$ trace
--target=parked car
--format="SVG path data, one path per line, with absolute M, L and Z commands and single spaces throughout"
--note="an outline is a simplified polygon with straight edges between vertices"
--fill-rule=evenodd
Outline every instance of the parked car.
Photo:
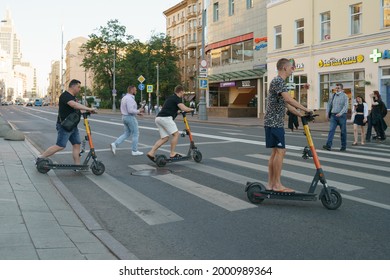
M 3 106 L 8 106 L 8 102 L 6 101 L 2 101 L 1 104 Z
M 49 103 L 47 102 L 43 102 L 43 106 L 49 106 Z
M 26 105 L 27 106 L 33 106 L 33 102 L 32 101 L 28 101 Z

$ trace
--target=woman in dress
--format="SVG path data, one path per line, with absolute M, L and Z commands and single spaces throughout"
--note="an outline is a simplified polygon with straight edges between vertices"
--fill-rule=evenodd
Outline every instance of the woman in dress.
M 358 144 L 358 127 L 360 127 L 361 135 L 361 145 L 365 145 L 365 131 L 364 127 L 367 121 L 368 113 L 368 106 L 365 101 L 363 97 L 359 96 L 356 98 L 356 102 L 353 107 L 354 121 L 353 120 L 354 126 L 354 141 L 352 145 L 355 146 Z

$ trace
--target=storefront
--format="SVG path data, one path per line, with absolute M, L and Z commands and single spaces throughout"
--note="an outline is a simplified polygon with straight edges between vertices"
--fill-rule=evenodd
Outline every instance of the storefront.
M 257 117 L 257 105 L 258 83 L 258 79 L 249 79 L 245 80 L 222 82 L 210 84 L 208 95 L 209 115 L 232 117 Z

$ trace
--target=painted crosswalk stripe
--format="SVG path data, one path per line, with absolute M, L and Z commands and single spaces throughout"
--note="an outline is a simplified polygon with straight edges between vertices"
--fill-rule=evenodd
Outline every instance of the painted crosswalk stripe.
M 380 171 L 390 172 L 390 167 L 382 166 L 375 164 L 371 164 L 347 160 L 343 160 L 338 158 L 333 158 L 321 156 L 320 160 L 321 162 L 325 162 L 336 163 L 341 165 L 357 167 L 372 169 Z M 289 153 L 285 156 L 290 156 L 302 158 L 302 153 L 298 154 L 299 153 L 295 153 L 287 152 Z
M 389 184 L 389 176 L 386 177 L 375 174 L 365 173 L 365 172 L 349 170 L 347 171 L 344 169 L 337 168 L 329 166 L 322 165 L 322 167 L 326 172 L 345 175 L 355 177 L 362 178 L 373 181 L 387 184 L 388 182 Z M 313 163 L 304 162 L 295 160 L 293 160 L 285 158 L 282 163 L 294 165 L 307 168 L 313 168 Z M 259 159 L 268 160 L 270 156 L 258 154 L 249 154 L 251 155 L 247 155 L 247 156 Z
M 197 164 L 193 162 L 183 162 L 182 165 L 187 166 L 191 168 L 220 178 L 233 182 L 240 184 L 243 186 L 248 182 L 258 182 L 266 186 L 269 183 L 254 178 L 243 176 L 239 174 L 228 171 L 218 168 L 213 167 L 209 165 Z
M 139 217 L 149 225 L 155 225 L 179 221 L 183 220 L 183 218 L 161 205 L 138 192 L 127 185 L 119 181 L 106 173 L 100 176 L 90 175 L 86 175 L 86 177 L 119 202 Z
M 218 158 L 213 158 L 211 159 L 226 163 L 237 165 L 241 167 L 244 167 L 264 172 L 268 172 L 268 166 L 264 166 L 239 160 L 229 158 L 225 157 L 216 157 Z M 287 171 L 283 170 L 285 171 L 282 171 L 282 176 L 285 177 L 299 181 L 300 181 L 311 184 L 313 177 L 311 176 L 306 175 L 294 172 Z M 352 191 L 356 190 L 363 189 L 362 187 L 344 183 L 330 180 L 327 180 L 329 186 L 333 186 L 336 187 L 341 190 L 346 191 Z
M 152 177 L 157 179 L 172 186 L 196 196 L 202 199 L 229 211 L 235 211 L 247 209 L 251 208 L 255 208 L 256 206 L 250 203 L 230 195 L 208 187 L 195 182 L 173 174 L 167 174 L 163 175 L 157 175 Z M 131 165 L 131 169 L 132 168 L 137 171 L 148 169 L 150 169 L 150 166 L 141 164 L 142 165 Z

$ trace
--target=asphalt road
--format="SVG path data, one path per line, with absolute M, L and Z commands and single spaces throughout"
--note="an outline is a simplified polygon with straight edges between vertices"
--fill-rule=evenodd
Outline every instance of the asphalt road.
M 90 118 L 94 142 L 98 157 L 106 167 L 106 172 L 101 176 L 95 176 L 91 172 L 55 171 L 57 175 L 73 194 L 106 230 L 140 259 L 349 259 L 390 259 L 390 182 L 390 150 L 388 145 L 369 143 L 365 146 L 350 147 L 346 153 L 317 150 L 330 185 L 339 189 L 344 201 L 338 210 L 333 211 L 325 209 L 320 201 L 310 202 L 267 200 L 257 206 L 249 202 L 244 191 L 246 181 L 267 181 L 267 163 L 269 152 L 264 145 L 263 127 L 243 127 L 193 123 L 189 120 L 195 142 L 204 157 L 201 163 L 196 163 L 192 160 L 168 165 L 158 170 L 170 171 L 168 175 L 137 176 L 137 171 L 148 170 L 156 171 L 156 166 L 145 156 L 131 157 L 130 138 L 118 148 L 115 157 L 108 147 L 123 131 L 120 115 L 98 114 Z M 33 107 L 9 106 L 0 108 L 4 118 L 26 134 L 38 150 L 43 150 L 55 143 L 56 108 L 47 107 L 39 108 Z M 288 150 L 285 161 L 282 181 L 284 185 L 303 192 L 307 191 L 316 170 L 310 159 L 305 161 L 301 157 L 302 148 L 307 144 L 302 131 L 287 134 Z M 152 118 L 140 118 L 140 150 L 146 153 L 159 136 Z M 62 163 L 71 163 L 70 145 L 62 152 L 53 156 L 53 160 Z M 312 132 L 316 147 L 321 147 L 326 141 L 326 133 Z M 189 145 L 187 137 L 180 139 L 177 151 L 186 154 Z M 164 146 L 160 152 L 167 154 L 170 146 Z M 83 125 L 79 124 L 80 132 L 84 135 Z M 185 126 L 178 122 L 179 130 Z M 340 141 L 336 138 L 335 142 L 336 148 Z

